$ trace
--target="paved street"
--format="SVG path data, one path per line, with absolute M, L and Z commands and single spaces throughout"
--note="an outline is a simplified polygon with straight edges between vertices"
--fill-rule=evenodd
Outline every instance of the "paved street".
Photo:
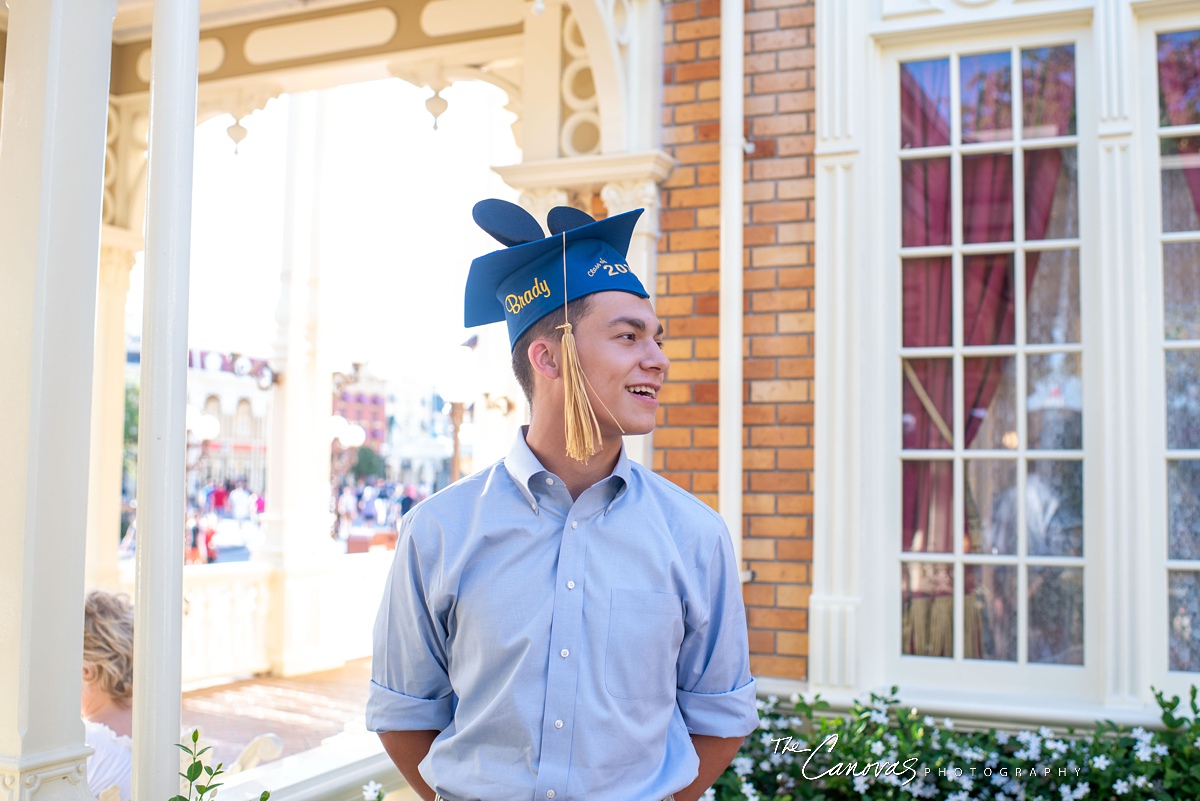
M 199 726 L 205 739 L 212 745 L 218 761 L 230 764 L 250 740 L 259 734 L 273 732 L 281 737 L 284 747 L 283 757 L 316 747 L 326 738 L 341 732 L 347 722 L 363 719 L 370 675 L 370 658 L 352 661 L 342 669 L 290 678 L 259 678 L 184 693 L 182 719 L 184 727 Z

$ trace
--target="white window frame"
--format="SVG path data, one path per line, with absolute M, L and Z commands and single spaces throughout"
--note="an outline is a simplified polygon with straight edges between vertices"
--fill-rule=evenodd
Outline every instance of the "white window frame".
M 1145 265 L 1146 319 L 1142 357 L 1146 382 L 1144 418 L 1146 422 L 1145 452 L 1139 456 L 1146 467 L 1145 521 L 1151 535 L 1147 544 L 1149 568 L 1146 587 L 1149 641 L 1149 682 L 1169 696 L 1176 695 L 1186 699 L 1190 686 L 1200 683 L 1200 672 L 1172 671 L 1169 667 L 1168 573 L 1177 562 L 1168 559 L 1168 515 L 1167 510 L 1165 380 L 1163 321 L 1163 282 L 1161 184 L 1158 89 L 1157 38 L 1159 33 L 1200 29 L 1200 13 L 1150 15 L 1140 18 L 1137 34 L 1137 62 L 1140 91 L 1137 109 L 1138 126 L 1143 130 L 1139 150 L 1139 166 L 1146 179 L 1142 252 Z M 1185 455 L 1200 458 L 1200 451 L 1183 451 Z M 1193 242 L 1200 238 L 1199 234 L 1188 239 Z M 1195 133 L 1200 134 L 1200 126 L 1195 126 Z
M 865 13 L 854 4 L 818 3 L 816 153 L 816 274 L 821 302 L 817 304 L 813 591 L 810 599 L 809 682 L 761 681 L 770 691 L 816 690 L 836 706 L 898 683 L 902 698 L 928 712 L 981 721 L 1087 725 L 1101 719 L 1146 726 L 1160 719 L 1150 686 L 1178 693 L 1199 677 L 1166 671 L 1165 525 L 1163 452 L 1150 439 L 1162 416 L 1161 269 L 1158 233 L 1157 70 L 1148 27 L 1156 31 L 1200 25 L 1195 0 L 1064 0 L 934 3 L 929 0 L 879 0 Z M 900 602 L 898 587 L 900 396 L 897 374 L 899 317 L 898 112 L 896 62 L 987 44 L 1023 47 L 1075 40 L 1079 153 L 1081 307 L 1085 394 L 1085 667 L 1068 694 L 1030 681 L 993 683 L 975 660 L 957 675 L 918 670 L 898 673 Z
M 901 62 L 950 57 L 952 131 L 958 131 L 958 58 L 965 55 L 1068 44 L 1075 46 L 1077 123 L 1082 372 L 1084 391 L 1084 666 L 1029 664 L 963 658 L 963 562 L 959 537 L 955 536 L 956 553 L 948 555 L 955 574 L 955 655 L 951 657 L 901 656 L 900 605 L 900 566 L 903 561 L 923 561 L 927 555 L 900 553 L 902 494 L 900 465 L 902 403 L 899 365 L 902 352 L 900 203 L 894 206 L 881 225 L 886 254 L 881 268 L 888 347 L 876 355 L 884 384 L 885 453 L 890 451 L 885 489 L 881 496 L 887 511 L 883 533 L 883 597 L 878 614 L 893 618 L 885 628 L 886 671 L 902 686 L 928 685 L 965 690 L 987 687 L 995 691 L 1019 692 L 1030 687 L 1058 696 L 1090 697 L 1097 692 L 1100 595 L 1097 578 L 1101 569 L 1099 527 L 1091 524 L 1102 511 L 1097 502 L 1101 492 L 1095 477 L 1100 431 L 1094 420 L 1103 400 L 1097 390 L 1095 348 L 1090 346 L 1096 325 L 1090 276 L 1094 248 L 1089 236 L 1096 224 L 1093 178 L 1086 165 L 1095 163 L 1095 117 L 1094 86 L 1086 66 L 1093 61 L 1090 30 L 1071 27 L 1038 32 L 947 39 L 939 36 L 921 44 L 887 49 L 884 55 L 883 84 L 899 87 Z M 887 197 L 899 200 L 901 192 L 900 100 L 897 92 L 882 111 L 882 181 Z M 955 518 L 961 519 L 964 483 L 961 438 L 963 424 L 961 378 L 956 379 L 954 421 L 958 448 L 944 453 L 955 460 Z M 1027 610 L 1024 571 L 1018 571 L 1017 591 L 1018 654 L 1025 653 Z M 961 171 L 953 159 L 951 213 L 957 222 L 962 213 Z M 1014 108 L 1021 103 L 1019 56 L 1012 77 Z M 1014 204 L 1022 204 L 1022 175 L 1014 175 Z M 1024 261 L 1013 258 L 1019 286 Z M 956 288 L 956 316 L 961 316 L 961 298 Z M 957 144 L 936 151 L 957 152 Z M 1015 138 L 1005 146 L 1010 150 L 1018 145 Z M 961 252 L 956 231 L 954 252 Z M 1023 394 L 1018 383 L 1018 404 Z M 948 561 L 939 554 L 934 561 Z

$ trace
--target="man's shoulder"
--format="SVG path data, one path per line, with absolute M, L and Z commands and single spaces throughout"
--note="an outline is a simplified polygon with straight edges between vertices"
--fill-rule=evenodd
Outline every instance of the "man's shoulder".
M 478 501 L 492 483 L 499 478 L 509 480 L 502 459 L 485 468 L 461 479 L 418 502 L 414 503 L 404 516 L 402 527 L 409 533 L 427 529 L 432 525 L 436 527 L 444 520 L 460 518 L 469 507 Z
M 726 530 L 724 519 L 708 505 L 694 495 L 639 463 L 631 462 L 631 473 L 634 481 L 640 482 L 649 492 L 652 497 L 667 508 L 672 515 L 682 515 L 690 524 L 710 523 L 713 531 L 722 532 Z

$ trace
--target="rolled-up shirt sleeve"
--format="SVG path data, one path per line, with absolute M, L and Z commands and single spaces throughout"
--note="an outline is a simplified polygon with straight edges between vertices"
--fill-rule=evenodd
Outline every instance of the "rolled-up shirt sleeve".
M 386 585 L 374 628 L 372 674 L 366 710 L 366 727 L 373 732 L 427 730 L 442 730 L 451 722 L 454 708 L 454 698 L 447 670 L 445 626 L 429 603 L 428 584 L 433 568 L 423 560 L 414 532 L 420 526 L 418 510 L 414 510 L 403 521 L 395 558 Z
M 754 680 L 750 672 L 747 627 L 740 580 L 729 535 L 722 522 L 720 536 L 697 586 L 702 596 L 689 599 L 685 616 L 685 633 L 679 656 L 677 702 L 689 732 L 693 734 L 727 737 L 741 737 L 752 733 L 758 726 Z

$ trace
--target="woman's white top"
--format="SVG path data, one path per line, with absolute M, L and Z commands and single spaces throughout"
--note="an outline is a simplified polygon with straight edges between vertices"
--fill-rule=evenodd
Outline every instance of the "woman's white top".
M 122 801 L 132 801 L 132 742 L 129 736 L 119 735 L 104 724 L 85 720 L 85 741 L 95 752 L 87 759 L 87 779 L 89 790 L 94 797 L 115 784 L 119 788 Z

